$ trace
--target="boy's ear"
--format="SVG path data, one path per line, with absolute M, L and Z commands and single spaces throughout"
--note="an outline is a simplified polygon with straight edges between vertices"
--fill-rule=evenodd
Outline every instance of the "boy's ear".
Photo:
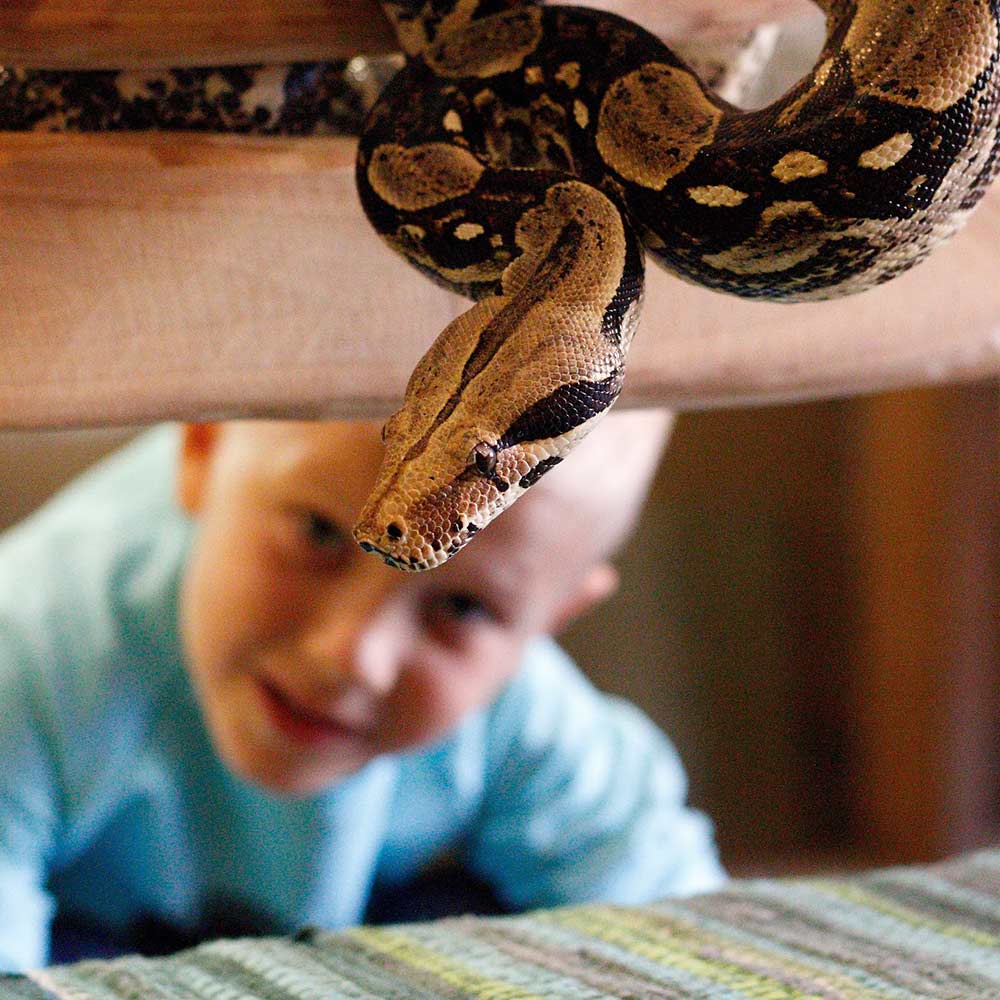
M 216 423 L 190 423 L 182 426 L 180 452 L 178 459 L 177 496 L 181 507 L 189 514 L 194 515 L 201 509 L 212 458 L 214 454 L 220 431 L 220 425 Z
M 608 562 L 602 562 L 592 567 L 577 587 L 556 610 L 552 627 L 549 631 L 553 634 L 558 634 L 571 624 L 574 620 L 613 595 L 618 589 L 620 576 L 616 568 Z

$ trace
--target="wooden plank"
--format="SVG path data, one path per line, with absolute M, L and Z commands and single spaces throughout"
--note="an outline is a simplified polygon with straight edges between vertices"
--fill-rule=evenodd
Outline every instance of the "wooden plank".
M 464 307 L 462 300 L 438 288 L 382 246 L 362 215 L 354 189 L 351 139 L 262 140 L 236 136 L 142 135 L 61 136 L 0 134 L 0 269 L 4 290 L 0 308 L 0 424 L 10 426 L 123 423 L 193 415 L 382 415 L 396 406 L 413 365 L 444 324 Z M 916 270 L 879 289 L 848 300 L 796 306 L 744 302 L 688 285 L 650 265 L 645 315 L 630 360 L 625 398 L 632 403 L 698 408 L 850 393 L 1000 373 L 999 192 L 993 192 L 961 235 Z
M 141 3 L 120 3 L 115 0 L 6 0 L 0 6 L 0 63 L 45 68 L 108 68 L 235 64 L 263 61 L 316 60 L 393 50 L 395 44 L 388 24 L 375 3 L 362 0 L 145 0 Z
M 112 68 L 234 64 L 251 62 L 323 59 L 391 51 L 395 46 L 390 29 L 375 0 L 145 0 L 141 3 L 123 3 L 112 0 L 5 0 L 0 5 L 0 63 L 45 68 Z M 593 5 L 632 17 L 664 37 L 676 40 L 696 33 L 701 38 L 727 36 L 744 31 L 747 25 L 809 9 L 808 0 L 744 0 L 736 6 L 727 0 L 607 0 Z

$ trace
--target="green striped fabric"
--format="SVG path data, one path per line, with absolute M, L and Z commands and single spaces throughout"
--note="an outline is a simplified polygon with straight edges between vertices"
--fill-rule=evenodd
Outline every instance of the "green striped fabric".
M 910 1000 L 914 998 L 1000 998 L 1000 848 L 921 868 L 894 868 L 852 877 L 739 881 L 722 893 L 642 907 L 576 906 L 505 918 L 463 918 L 335 933 L 314 931 L 291 938 L 222 940 L 161 960 L 132 958 L 59 967 L 10 983 L 10 996 L 67 1000 L 106 1000 L 193 997 L 220 1000 L 247 998 L 351 998 L 355 1000 L 534 1000 L 538 998 L 703 998 L 769 1000 L 813 998 Z

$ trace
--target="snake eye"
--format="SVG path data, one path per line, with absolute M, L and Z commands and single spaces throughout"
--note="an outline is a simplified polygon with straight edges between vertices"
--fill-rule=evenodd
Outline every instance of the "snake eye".
M 381 429 L 381 439 L 384 445 L 390 437 L 395 434 L 398 423 L 398 414 L 393 414 L 386 420 Z
M 476 470 L 482 475 L 486 477 L 494 475 L 497 462 L 497 447 L 485 442 L 480 442 L 474 448 L 470 456 L 470 465 L 475 465 Z

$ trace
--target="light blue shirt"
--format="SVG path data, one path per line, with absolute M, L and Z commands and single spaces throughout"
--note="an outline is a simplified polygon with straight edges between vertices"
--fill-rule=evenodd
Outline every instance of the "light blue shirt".
M 255 915 L 272 932 L 292 931 L 306 924 L 336 927 L 359 923 L 374 886 L 400 885 L 444 852 L 454 850 L 514 909 L 596 899 L 632 903 L 715 888 L 723 878 L 707 819 L 685 806 L 686 780 L 675 750 L 636 708 L 595 691 L 551 640 L 534 643 L 517 674 L 492 705 L 466 719 L 446 741 L 408 753 L 379 758 L 319 796 L 299 801 L 274 796 L 230 774 L 213 752 L 187 678 L 176 628 L 178 586 L 193 527 L 172 501 L 177 429 L 165 426 L 148 433 L 71 485 L 38 513 L 0 539 L 0 969 L 18 970 L 46 963 L 51 919 L 56 907 L 81 915 L 117 934 L 147 916 L 194 931 L 215 911 L 236 908 Z

